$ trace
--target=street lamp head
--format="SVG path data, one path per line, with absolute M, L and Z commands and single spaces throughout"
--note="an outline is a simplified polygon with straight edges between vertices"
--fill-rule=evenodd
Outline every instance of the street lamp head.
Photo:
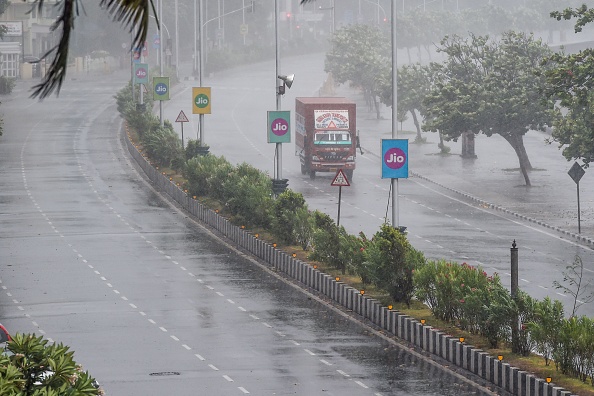
M 278 94 L 280 95 L 284 95 L 285 93 L 286 87 L 290 89 L 294 80 L 294 74 L 292 74 L 287 76 L 281 75 L 276 76 L 283 81 L 283 85 L 279 86 L 278 89 Z
M 287 76 L 281 75 L 279 75 L 278 78 L 282 80 L 285 85 L 290 89 L 294 80 L 295 75 L 293 74 Z

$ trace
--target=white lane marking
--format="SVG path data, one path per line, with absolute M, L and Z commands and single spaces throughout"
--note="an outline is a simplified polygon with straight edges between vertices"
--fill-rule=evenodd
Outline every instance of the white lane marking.
M 277 334 L 282 337 L 285 337 L 286 335 L 279 331 L 275 331 L 276 333 Z
M 191 350 L 192 348 L 189 346 L 185 344 L 181 345 L 187 350 Z
M 199 360 L 203 361 L 206 359 L 203 357 L 199 354 L 195 354 L 195 355 Z
M 298 346 L 301 345 L 297 342 L 293 340 L 290 340 L 290 343 L 291 341 L 294 345 Z
M 237 388 L 245 394 L 249 394 L 250 392 L 246 390 L 246 389 L 242 387 L 239 387 Z
M 216 294 L 222 297 L 224 297 L 224 294 L 220 292 L 217 291 Z
M 320 359 L 320 363 L 321 362 L 326 365 L 329 366 L 330 366 L 333 364 L 323 359 Z
M 214 287 L 210 286 L 211 285 L 206 285 L 207 288 L 211 290 L 214 290 Z
M 541 285 L 539 285 L 537 286 L 545 290 L 548 290 L 548 288 Z
M 137 309 L 137 306 L 135 304 L 131 303 L 129 304 L 133 309 Z
M 257 315 L 250 314 L 249 316 L 256 320 L 259 320 L 259 317 L 255 316 Z
M 311 351 L 308 349 L 304 349 L 304 351 L 313 356 L 315 356 L 315 353 Z
M 223 378 L 229 382 L 234 382 L 233 379 L 232 379 L 227 375 L 223 375 Z
M 226 300 L 231 304 L 235 304 L 235 302 L 233 300 L 229 299 Z
M 522 281 L 526 283 L 530 283 L 531 282 L 525 279 L 521 278 Z
M 160 327 L 158 328 L 164 332 L 167 332 L 167 329 L 163 327 Z
M 262 322 L 263 325 L 269 328 L 270 328 L 274 327 L 269 324 L 265 322 Z
M 212 369 L 216 371 L 219 371 L 219 369 L 215 366 L 212 364 L 208 364 L 208 366 Z
M 244 308 L 240 306 L 238 306 L 238 309 L 244 312 L 248 311 Z
M 350 377 L 350 375 L 349 375 L 343 371 L 341 370 L 337 370 L 337 372 L 346 377 Z
M 370 388 L 369 387 L 365 385 L 365 384 L 360 381 L 355 381 L 355 383 L 356 383 L 362 387 L 366 389 Z

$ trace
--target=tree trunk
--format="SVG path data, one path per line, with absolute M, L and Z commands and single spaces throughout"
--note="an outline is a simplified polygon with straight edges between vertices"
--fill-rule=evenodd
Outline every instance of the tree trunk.
M 416 112 L 414 109 L 410 111 L 412 115 L 415 126 L 417 131 L 416 140 L 420 142 L 422 138 L 421 133 L 421 129 L 416 113 Z
M 529 179 L 528 171 L 532 169 L 523 141 L 523 135 L 512 135 L 510 136 L 503 136 L 508 143 L 512 146 L 518 158 L 520 166 L 520 169 L 525 180 L 526 186 L 531 186 L 530 177 Z
M 431 62 L 432 60 L 430 49 L 430 47 L 426 45 L 424 46 L 426 51 L 427 52 L 429 61 Z
M 376 113 L 376 117 L 377 119 L 381 119 L 380 110 L 380 104 L 377 99 L 377 97 L 376 95 L 372 95 L 373 97 L 373 102 L 375 107 Z

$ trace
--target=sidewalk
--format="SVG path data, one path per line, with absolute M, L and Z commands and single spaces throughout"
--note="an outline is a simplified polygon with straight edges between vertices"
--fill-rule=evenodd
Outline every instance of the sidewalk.
M 403 124 L 403 131 L 399 131 L 398 138 L 409 138 L 409 164 L 410 176 L 425 179 L 473 200 L 479 205 L 505 211 L 518 217 L 552 229 L 594 246 L 594 183 L 593 170 L 586 169 L 586 173 L 580 182 L 581 234 L 578 234 L 577 207 L 577 186 L 567 173 L 574 162 L 565 160 L 556 144 L 547 144 L 544 140 L 550 136 L 543 132 L 531 131 L 525 135 L 524 142 L 534 170 L 529 173 L 532 187 L 526 187 L 524 179 L 520 172 L 517 156 L 510 145 L 498 135 L 490 137 L 481 134 L 475 138 L 477 159 L 465 159 L 461 157 L 461 142 L 445 142 L 451 150 L 449 155 L 440 155 L 438 134 L 429 132 L 421 134 L 428 140 L 425 144 L 414 144 L 416 134 L 413 122 L 409 119 Z M 363 152 L 379 157 L 379 140 L 391 138 L 391 108 L 382 107 L 381 115 L 384 119 L 377 120 L 375 111 L 369 109 L 362 95 L 355 93 L 347 87 L 342 86 L 337 89 L 338 96 L 347 96 L 357 102 L 358 126 Z M 400 195 L 406 195 L 406 186 L 400 189 Z

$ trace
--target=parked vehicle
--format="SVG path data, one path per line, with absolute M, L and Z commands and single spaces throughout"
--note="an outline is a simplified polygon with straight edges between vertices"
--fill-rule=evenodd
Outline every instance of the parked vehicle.
M 356 130 L 356 103 L 345 98 L 335 97 L 297 97 L 295 111 L 295 137 L 296 155 L 300 156 L 301 170 L 302 175 L 309 174 L 311 179 L 315 179 L 317 172 L 336 172 L 341 168 L 348 178 L 352 179 L 355 166 L 357 141 Z

